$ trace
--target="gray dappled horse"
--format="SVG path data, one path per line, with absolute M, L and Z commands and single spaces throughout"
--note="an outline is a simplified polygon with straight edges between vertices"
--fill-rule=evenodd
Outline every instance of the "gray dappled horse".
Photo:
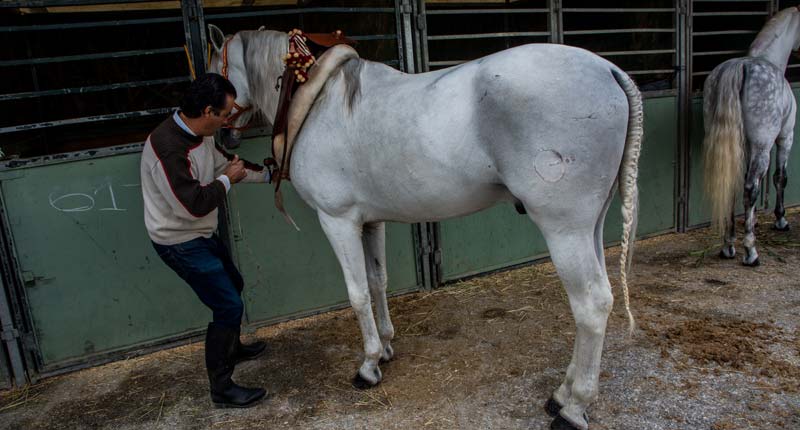
M 772 145 L 777 144 L 774 179 L 776 189 L 775 222 L 772 228 L 783 231 L 789 230 L 789 225 L 784 216 L 784 189 L 787 182 L 786 167 L 793 140 L 793 131 L 795 123 L 796 103 L 790 86 L 784 75 L 790 54 L 800 46 L 800 11 L 793 7 L 778 12 L 758 34 L 745 57 L 727 60 L 713 70 L 704 84 L 705 158 L 705 185 L 712 212 L 712 223 L 724 235 L 724 244 L 719 254 L 726 258 L 735 258 L 735 192 L 744 181 L 743 201 L 745 210 L 744 265 L 757 266 L 759 261 L 755 245 L 755 207 L 762 179 L 768 170 Z
M 618 181 L 622 203 L 623 228 L 620 276 L 628 309 L 626 280 L 636 223 L 638 161 L 642 134 L 642 98 L 633 81 L 619 67 L 585 50 L 561 45 L 535 44 L 514 48 L 448 69 L 419 74 L 406 74 L 380 63 L 351 58 L 333 70 L 308 107 L 308 113 L 297 135 L 290 163 L 293 187 L 314 210 L 341 264 L 349 297 L 363 336 L 364 360 L 353 383 L 364 388 L 379 383 L 382 377 L 378 362 L 391 359 L 394 353 L 390 343 L 394 335 L 386 301 L 385 221 L 409 223 L 440 220 L 470 214 L 504 201 L 521 205 L 542 232 L 569 299 L 576 325 L 574 351 L 563 382 L 547 405 L 555 417 L 553 428 L 588 429 L 585 409 L 597 396 L 602 346 L 613 299 L 606 270 L 602 236 L 605 217 Z M 226 48 L 227 75 L 238 91 L 237 104 L 252 106 L 271 123 L 274 119 L 282 57 L 287 53 L 287 34 L 270 31 L 242 31 L 231 37 Z M 215 51 L 210 70 L 221 70 L 225 35 L 216 27 L 210 26 Z M 249 119 L 243 114 L 234 125 L 239 126 Z M 377 324 L 370 300 L 375 304 Z M 312 78 L 297 93 L 312 84 Z

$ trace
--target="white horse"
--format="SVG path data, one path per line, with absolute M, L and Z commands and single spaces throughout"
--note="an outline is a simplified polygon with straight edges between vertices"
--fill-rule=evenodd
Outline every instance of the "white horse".
M 724 235 L 724 244 L 719 254 L 725 258 L 735 258 L 735 192 L 744 181 L 743 200 L 746 218 L 745 227 L 743 265 L 758 266 L 759 260 L 755 245 L 755 207 L 762 179 L 768 170 L 772 145 L 777 144 L 774 180 L 776 196 L 774 229 L 785 231 L 790 227 L 784 216 L 784 189 L 787 182 L 786 167 L 793 140 L 793 131 L 795 123 L 796 103 L 790 86 L 784 75 L 790 53 L 800 47 L 800 13 L 795 6 L 778 12 L 758 34 L 745 57 L 730 59 L 717 66 L 708 77 L 704 85 L 705 157 L 705 188 L 711 204 L 712 223 Z
M 628 309 L 626 280 L 636 223 L 638 161 L 642 131 L 642 105 L 640 93 L 631 78 L 612 63 L 585 50 L 561 45 L 537 44 L 514 48 L 451 68 L 423 74 L 405 74 L 380 63 L 351 58 L 334 70 L 311 100 L 308 115 L 297 133 L 290 165 L 295 191 L 318 213 L 319 220 L 341 264 L 351 304 L 357 316 L 363 338 L 364 358 L 353 383 L 364 388 L 378 384 L 382 377 L 378 362 L 391 359 L 394 353 L 390 343 L 394 335 L 386 300 L 385 222 L 435 221 L 470 214 L 506 200 L 521 206 L 541 230 L 567 293 L 577 328 L 574 350 L 565 378 L 548 403 L 548 410 L 556 416 L 551 428 L 588 429 L 585 409 L 597 397 L 601 355 L 607 322 L 613 303 L 604 257 L 602 232 L 605 217 L 619 180 L 623 219 L 621 278 Z M 228 76 L 238 91 L 237 104 L 251 105 L 272 123 L 282 58 L 287 52 L 287 35 L 271 31 L 242 31 L 231 37 L 224 51 L 225 38 L 219 28 L 209 26 L 215 50 L 210 69 L 218 72 L 226 63 Z M 237 119 L 236 127 L 249 120 L 245 115 Z M 375 304 L 377 323 L 370 302 Z M 286 140 L 292 140 L 292 125 Z

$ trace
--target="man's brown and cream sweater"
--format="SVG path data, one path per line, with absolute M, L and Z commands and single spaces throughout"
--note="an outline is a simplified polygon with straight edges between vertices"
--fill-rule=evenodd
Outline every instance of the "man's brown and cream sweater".
M 185 242 L 199 237 L 211 237 L 218 225 L 217 209 L 225 200 L 230 184 L 227 176 L 222 175 L 233 155 L 226 152 L 214 143 L 213 137 L 203 137 L 192 135 L 176 123 L 176 118 L 172 115 L 159 125 L 148 137 L 143 150 L 140 168 L 145 224 L 152 242 L 163 245 L 172 245 Z M 259 166 L 245 161 L 246 175 L 242 182 L 265 182 L 267 173 Z

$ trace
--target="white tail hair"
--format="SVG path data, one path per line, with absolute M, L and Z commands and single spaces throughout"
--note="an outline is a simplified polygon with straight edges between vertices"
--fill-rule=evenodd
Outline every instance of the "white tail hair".
M 704 170 L 705 192 L 711 206 L 711 225 L 720 235 L 724 234 L 726 220 L 735 202 L 735 192 L 742 184 L 744 160 L 744 135 L 741 110 L 740 94 L 744 72 L 742 63 L 738 61 L 721 65 L 718 73 L 714 73 L 707 79 L 704 90 L 706 131 L 703 144 L 705 165 Z
M 638 164 L 643 134 L 643 111 L 641 94 L 638 88 L 631 78 L 624 72 L 612 69 L 612 73 L 627 96 L 629 107 L 629 115 L 625 147 L 619 173 L 619 189 L 622 202 L 621 209 L 623 225 L 620 260 L 620 283 L 623 289 L 625 307 L 629 322 L 629 331 L 632 332 L 635 326 L 634 319 L 630 309 L 630 302 L 627 282 L 630 271 L 633 256 L 635 236 L 638 223 Z

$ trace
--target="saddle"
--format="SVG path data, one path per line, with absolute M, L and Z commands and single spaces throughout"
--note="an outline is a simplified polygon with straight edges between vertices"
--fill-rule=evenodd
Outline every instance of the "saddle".
M 285 211 L 280 186 L 282 180 L 290 180 L 289 170 L 292 147 L 296 136 L 317 96 L 332 73 L 350 59 L 359 57 L 351 46 L 356 43 L 347 37 L 339 30 L 329 34 L 306 34 L 296 29 L 289 32 L 289 53 L 283 58 L 287 68 L 279 79 L 281 87 L 278 106 L 273 126 L 272 157 L 265 159 L 264 164 L 270 169 L 275 187 L 275 204 L 287 221 L 299 230 L 295 222 Z

